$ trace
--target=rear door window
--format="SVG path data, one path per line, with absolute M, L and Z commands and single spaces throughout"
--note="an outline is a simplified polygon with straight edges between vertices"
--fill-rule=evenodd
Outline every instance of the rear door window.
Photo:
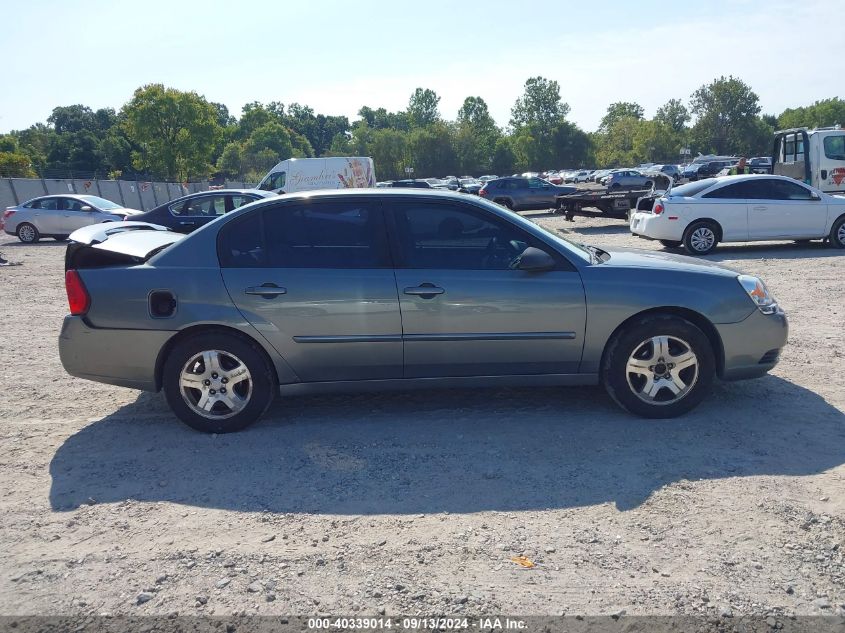
M 31 208 L 35 209 L 48 210 L 58 210 L 59 198 L 46 198 L 44 199 L 38 200 L 33 203 Z
M 751 191 L 750 181 L 743 181 L 745 182 L 736 183 L 721 187 L 703 195 L 702 198 L 713 199 L 735 199 L 742 200 L 753 197 L 749 195 Z
M 367 200 L 343 201 L 305 201 L 264 209 L 263 220 L 268 265 L 275 268 L 371 269 L 392 267 L 382 213 L 378 204 Z

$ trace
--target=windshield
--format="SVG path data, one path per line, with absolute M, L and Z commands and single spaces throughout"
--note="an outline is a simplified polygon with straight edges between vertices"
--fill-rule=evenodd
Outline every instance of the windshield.
M 123 208 L 123 206 L 103 198 L 95 196 L 90 196 L 86 195 L 84 196 L 80 196 L 83 200 L 102 210 L 110 210 Z
M 668 195 L 671 197 L 692 197 L 703 191 L 716 183 L 716 179 L 710 178 L 703 180 L 692 182 L 673 188 Z

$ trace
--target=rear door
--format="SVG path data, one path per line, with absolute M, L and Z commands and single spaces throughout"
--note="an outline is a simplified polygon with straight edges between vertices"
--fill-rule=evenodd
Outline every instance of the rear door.
M 304 382 L 399 378 L 402 374 L 401 321 L 395 279 L 388 247 L 383 215 L 378 200 L 356 196 L 342 199 L 300 200 L 263 207 L 236 219 L 222 229 L 218 244 L 222 275 L 230 296 L 246 319 L 257 328 Z
M 35 201 L 31 207 L 32 211 L 31 214 L 32 222 L 36 227 L 40 233 L 48 235 L 60 234 L 64 233 L 62 229 L 64 219 L 60 210 L 60 199 L 56 196 Z
M 384 203 L 391 214 L 396 273 L 402 317 L 405 377 L 474 376 L 578 373 L 582 350 L 585 325 L 585 297 L 580 275 L 572 265 L 550 247 L 512 223 L 475 206 L 449 201 L 394 201 L 388 198 Z M 558 260 L 556 269 L 543 272 L 529 272 L 510 268 L 516 258 L 528 245 L 543 249 Z
M 814 197 L 812 191 L 796 181 L 768 178 L 755 178 L 752 182 L 754 189 L 750 194 L 749 207 L 749 225 L 750 239 L 793 239 L 821 237 L 825 234 L 827 219 L 827 205 L 821 200 Z

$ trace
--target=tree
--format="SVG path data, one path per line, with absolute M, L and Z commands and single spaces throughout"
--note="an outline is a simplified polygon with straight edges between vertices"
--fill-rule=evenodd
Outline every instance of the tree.
M 225 178 L 238 178 L 244 175 L 243 162 L 243 145 L 235 140 L 226 144 L 216 165 L 218 173 Z
M 736 78 L 723 76 L 693 92 L 690 103 L 692 111 L 698 118 L 693 128 L 693 136 L 699 148 L 722 155 L 740 153 L 741 148 L 749 146 L 749 136 L 754 136 L 759 130 L 757 123 L 760 109 L 758 97 L 747 84 Z
M 469 174 L 487 171 L 491 170 L 491 163 L 497 142 L 501 134 L 489 112 L 486 102 L 480 97 L 467 97 L 459 111 L 454 136 L 454 143 L 461 172 Z
M 607 107 L 607 112 L 600 122 L 599 131 L 606 131 L 616 121 L 623 118 L 630 118 L 642 120 L 644 115 L 644 109 L 639 104 L 632 102 L 616 102 Z
M 838 124 L 845 125 L 845 100 L 836 97 L 828 99 L 817 101 L 810 106 L 786 109 L 777 119 L 777 126 L 781 129 L 800 127 L 808 127 L 812 128 L 830 126 Z
M 414 167 L 416 176 L 432 176 L 436 174 L 451 173 L 457 170 L 458 160 L 449 126 L 442 122 L 438 122 L 423 128 L 416 129 L 411 132 L 409 138 L 409 147 L 411 159 L 410 166 Z
M 0 176 L 5 177 L 31 178 L 37 176 L 32 167 L 30 159 L 25 154 L 14 152 L 0 151 Z
M 127 137 L 141 149 L 133 153 L 133 163 L 137 169 L 148 170 L 156 176 L 183 181 L 193 177 L 206 176 L 210 168 L 210 159 L 221 130 L 218 121 L 218 110 L 204 98 L 193 92 L 184 92 L 157 84 L 151 84 L 136 90 L 131 100 L 123 109 Z
M 494 151 L 491 163 L 491 170 L 494 174 L 501 175 L 507 175 L 513 173 L 516 168 L 516 158 L 509 137 L 501 137 L 497 142 Z
M 408 114 L 412 127 L 424 127 L 432 124 L 440 120 L 440 114 L 438 108 L 440 98 L 434 91 L 429 89 L 417 88 L 409 99 Z
M 658 109 L 653 120 L 668 126 L 677 132 L 683 131 L 691 118 L 688 109 L 684 106 L 680 100 L 673 98 Z
M 372 131 L 366 150 L 361 154 L 372 157 L 378 174 L 381 178 L 390 179 L 404 178 L 404 167 L 410 164 L 407 149 L 407 134 L 398 130 L 384 129 Z
M 511 111 L 511 126 L 515 128 L 522 126 L 535 124 L 541 127 L 549 128 L 565 118 L 570 109 L 568 104 L 562 102 L 558 82 L 548 80 L 539 76 L 530 78 L 525 82 L 525 90 L 523 96 L 517 99 Z

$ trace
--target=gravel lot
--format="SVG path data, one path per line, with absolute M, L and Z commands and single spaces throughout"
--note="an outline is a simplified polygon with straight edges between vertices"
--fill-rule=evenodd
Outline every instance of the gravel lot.
M 845 614 L 845 342 L 845 252 L 788 243 L 721 247 L 708 258 L 763 277 L 791 318 L 790 343 L 773 375 L 746 383 L 718 384 L 700 409 L 678 420 L 646 421 L 625 414 L 598 388 L 459 391 L 301 397 L 276 403 L 265 420 L 242 434 L 214 437 L 193 432 L 170 416 L 163 397 L 67 377 L 58 360 L 56 340 L 66 308 L 62 271 L 64 247 L 49 240 L 27 247 L 4 235 L 0 251 L 19 266 L 0 268 L 0 515 L 0 614 L 315 614 L 491 614 L 705 614 L 716 617 L 748 615 Z M 527 213 L 538 222 L 602 246 L 660 247 L 631 237 L 622 220 L 578 216 L 574 224 L 544 213 Z M 528 570 L 510 560 L 521 554 L 537 564 Z

